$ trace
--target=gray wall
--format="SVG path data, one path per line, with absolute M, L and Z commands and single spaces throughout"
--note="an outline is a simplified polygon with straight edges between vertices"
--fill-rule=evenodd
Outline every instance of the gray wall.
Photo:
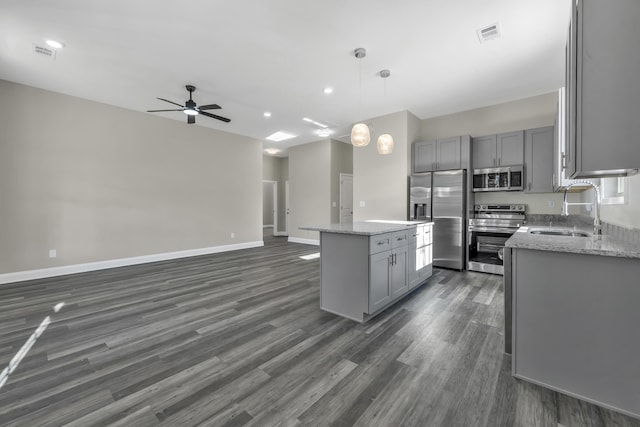
M 405 219 L 407 210 L 407 177 L 409 173 L 408 135 L 410 113 L 407 110 L 376 118 L 366 121 L 373 124 L 373 131 L 371 135 L 371 143 L 365 147 L 353 147 L 354 189 L 354 221 L 373 219 L 385 219 L 392 220 Z M 381 155 L 377 153 L 377 137 L 385 132 L 391 134 L 394 140 L 394 148 L 392 153 L 387 155 Z M 361 201 L 365 203 L 365 207 L 360 206 Z
M 0 273 L 4 273 L 257 241 L 262 241 L 262 143 L 250 138 L 166 119 L 150 114 L 126 110 L 0 80 Z M 57 249 L 57 258 L 48 258 L 48 249 Z
M 341 173 L 352 174 L 353 172 L 353 145 L 337 141 L 331 141 L 331 223 L 340 223 L 340 180 L 339 178 Z
M 318 232 L 300 230 L 299 226 L 327 224 L 331 222 L 331 140 L 325 140 L 297 146 L 289 148 L 290 211 L 289 220 L 289 236 L 293 239 L 302 239 L 319 240 Z

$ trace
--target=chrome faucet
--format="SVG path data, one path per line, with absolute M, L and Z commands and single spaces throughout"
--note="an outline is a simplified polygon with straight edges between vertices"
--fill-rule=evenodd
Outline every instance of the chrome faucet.
M 568 208 L 569 206 L 578 205 L 592 205 L 592 203 L 571 203 L 567 202 L 567 191 L 572 187 L 578 185 L 587 185 L 594 189 L 595 193 L 595 200 L 593 204 L 594 208 L 594 235 L 598 236 L 602 234 L 602 231 L 600 219 L 600 205 L 601 201 L 600 194 L 598 187 L 591 181 L 584 180 L 582 181 L 574 181 L 565 187 L 564 196 L 562 216 L 569 216 Z

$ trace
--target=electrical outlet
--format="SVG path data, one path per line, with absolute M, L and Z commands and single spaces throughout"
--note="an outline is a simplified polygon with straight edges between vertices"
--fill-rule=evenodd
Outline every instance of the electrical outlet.
M 359 207 L 364 208 L 366 205 L 365 201 L 360 201 L 359 203 Z
M 56 258 L 57 256 L 57 250 L 55 249 L 50 249 L 49 252 L 49 258 Z
M 548 203 L 548 207 L 550 208 L 554 208 L 555 206 L 555 201 L 553 200 L 549 200 Z
M 233 232 L 232 231 L 230 235 L 231 239 L 234 239 L 235 237 L 235 233 Z
M 337 205 L 336 201 L 333 201 L 332 203 L 332 207 L 337 207 Z

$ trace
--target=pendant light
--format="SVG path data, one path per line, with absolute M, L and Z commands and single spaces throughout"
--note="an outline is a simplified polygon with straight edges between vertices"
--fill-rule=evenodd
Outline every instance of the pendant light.
M 390 134 L 383 134 L 378 137 L 377 143 L 377 149 L 378 153 L 382 155 L 391 154 L 393 150 L 394 144 L 394 140 Z M 390 75 L 390 70 L 386 69 L 385 70 L 381 70 L 379 74 L 381 78 L 385 79 L 385 85 L 384 96 L 386 101 L 386 80 Z
M 352 128 L 351 135 L 351 142 L 353 146 L 358 147 L 363 147 L 368 145 L 370 141 L 370 131 L 368 126 L 364 123 L 360 122 L 355 124 Z M 359 65 L 359 89 L 360 95 L 359 103 L 361 108 L 362 83 L 361 74 L 361 59 L 366 56 L 366 50 L 363 48 L 358 48 L 354 50 L 354 56 L 358 59 Z

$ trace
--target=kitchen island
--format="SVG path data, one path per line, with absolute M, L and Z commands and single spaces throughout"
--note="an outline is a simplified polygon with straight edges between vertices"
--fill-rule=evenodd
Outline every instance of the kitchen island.
M 320 290 L 320 309 L 363 323 L 379 313 L 426 281 L 432 274 L 432 223 L 409 221 L 388 221 L 380 220 L 355 222 L 351 224 L 337 224 L 303 227 L 301 229 L 320 232 L 321 271 Z
M 640 312 L 637 307 L 640 302 L 640 248 L 633 239 L 627 240 L 608 235 L 580 237 L 530 233 L 540 231 L 540 227 L 523 227 L 506 242 L 505 261 L 510 266 L 508 275 L 505 266 L 505 294 L 507 315 L 512 308 L 512 315 L 506 319 L 506 332 L 512 326 L 512 372 L 515 377 L 636 417 L 640 418 L 640 328 Z M 555 226 L 545 232 L 561 230 Z M 588 229 L 570 231 L 589 231 Z

